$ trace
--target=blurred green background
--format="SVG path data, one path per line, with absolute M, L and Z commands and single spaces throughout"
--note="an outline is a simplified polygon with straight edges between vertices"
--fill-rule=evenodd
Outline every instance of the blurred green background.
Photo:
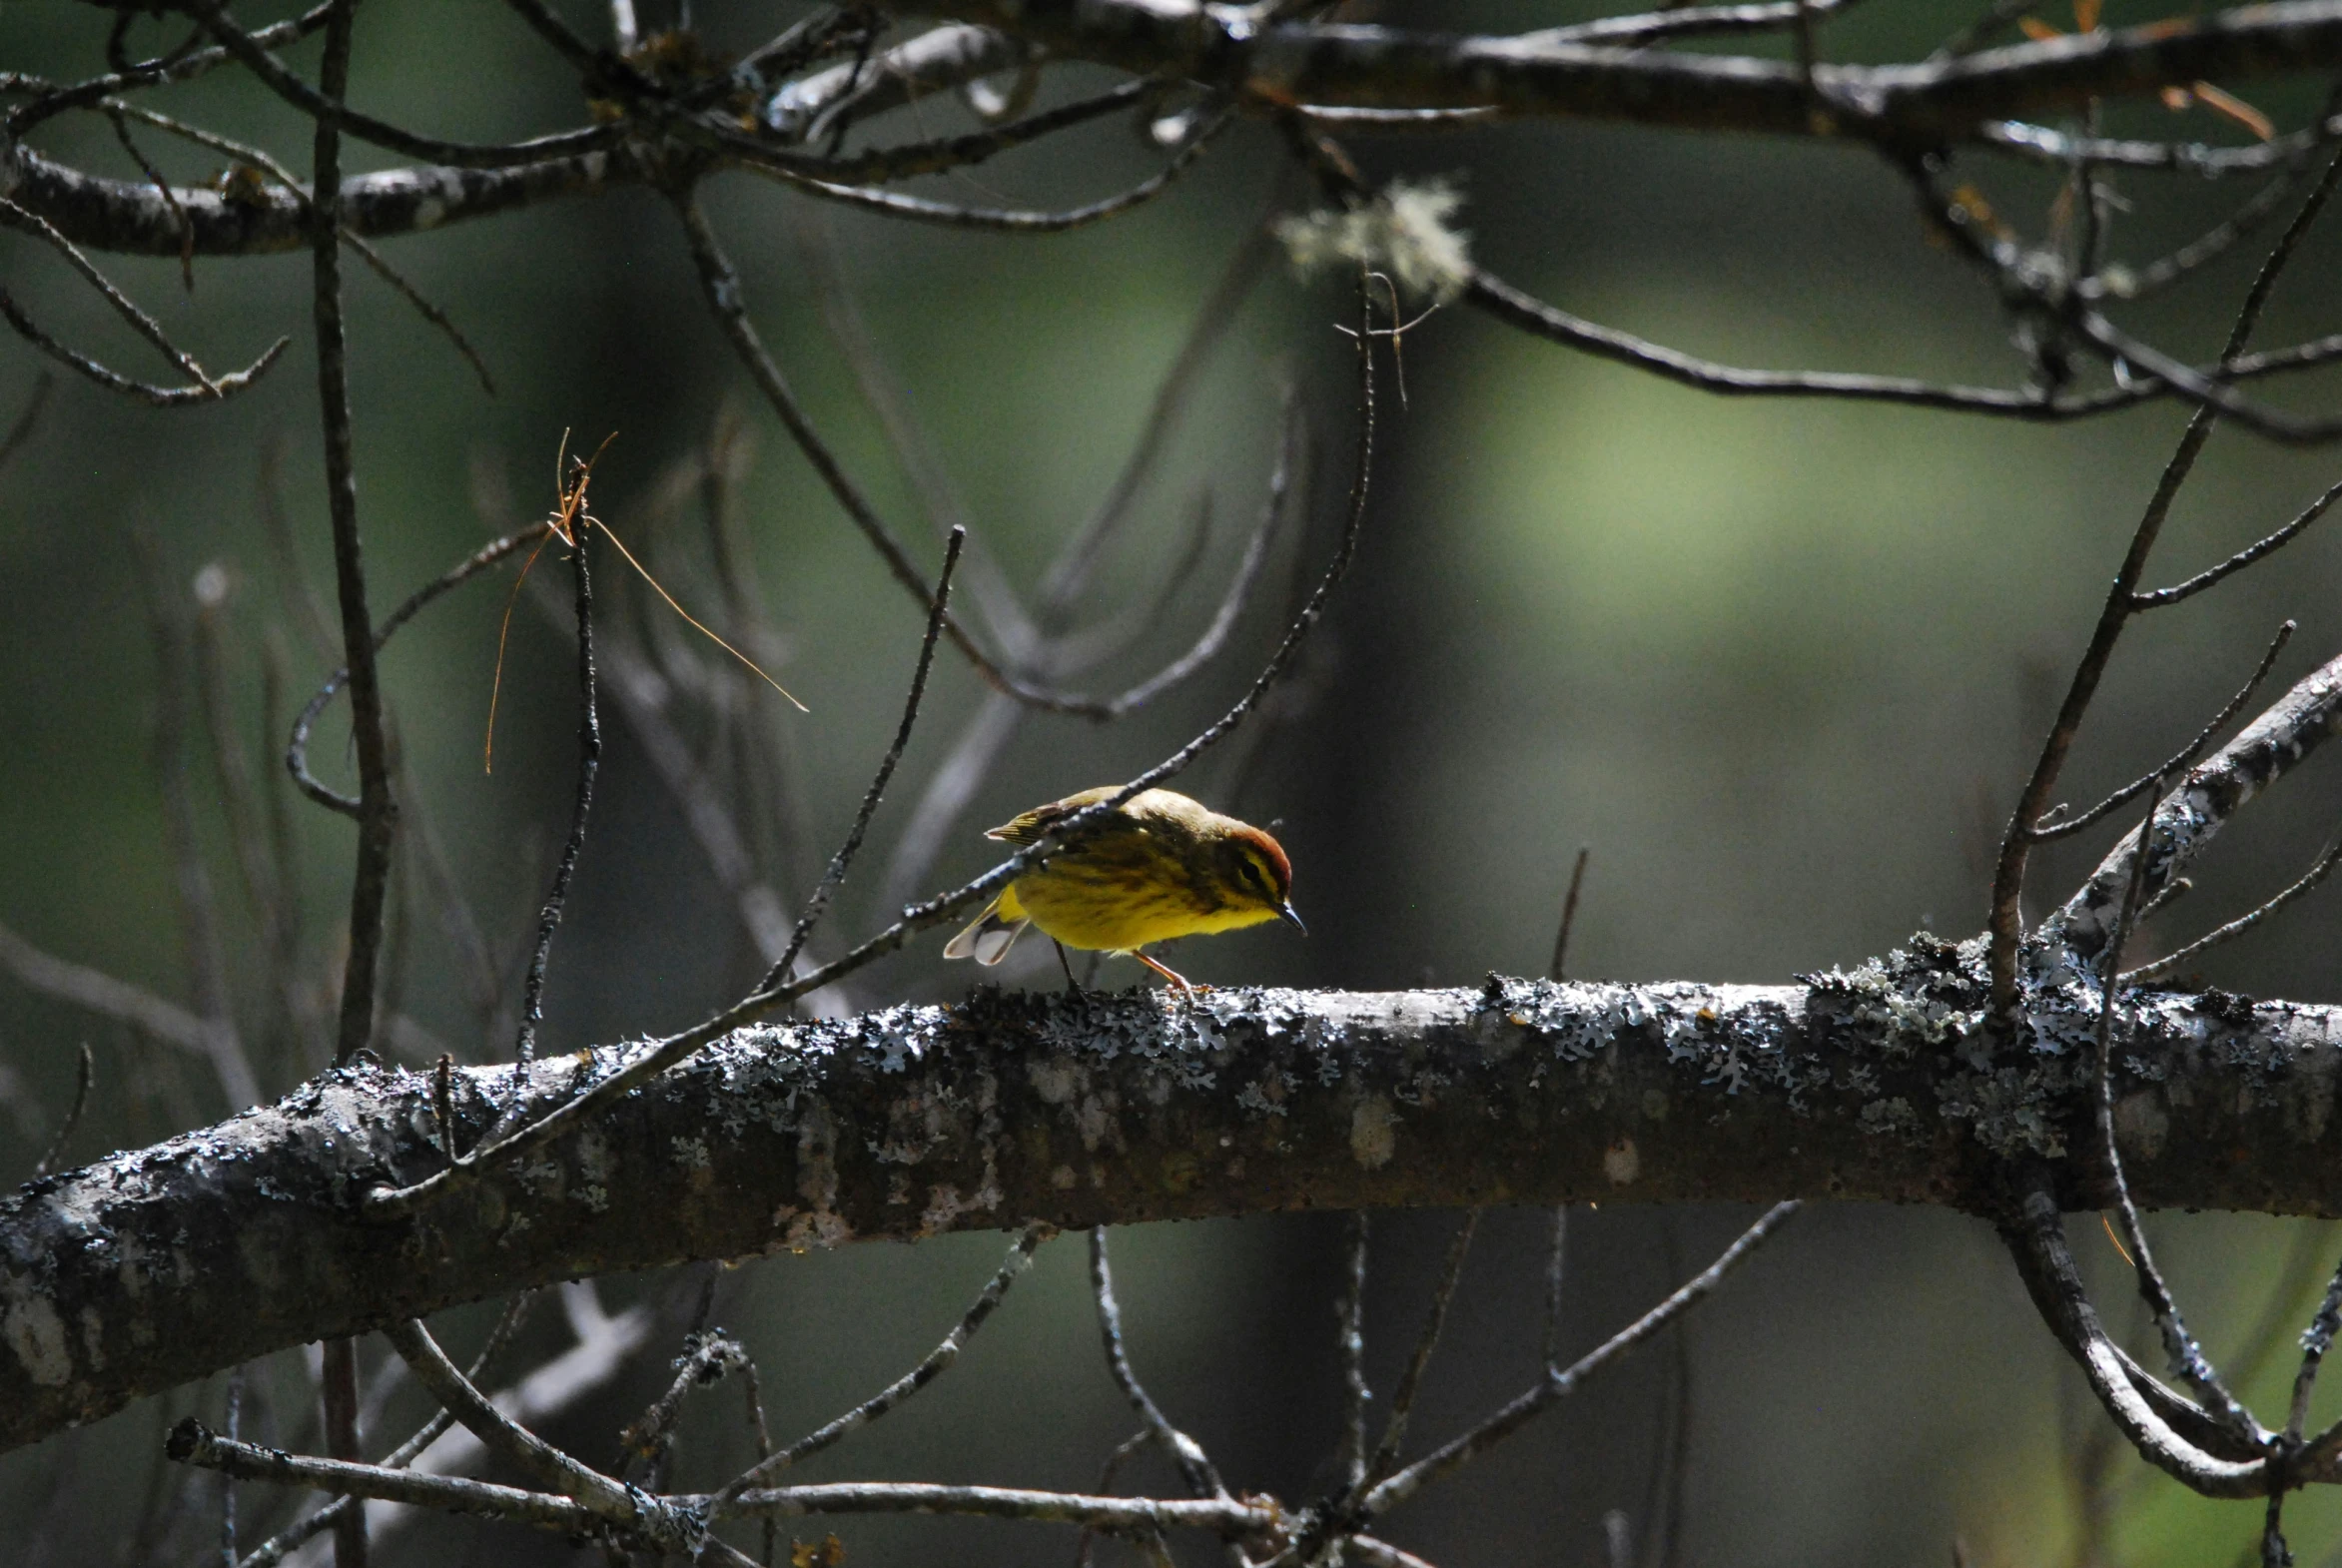
M 2162 406 L 2057 428 L 1857 405 L 1709 397 L 1446 311 L 1408 338 L 1356 569 L 1268 722 L 1197 765 L 1181 787 L 1278 829 L 1312 933 L 1252 932 L 1173 952 L 1197 980 L 1382 988 L 1542 971 L 1573 853 L 1593 850 L 1571 965 L 1576 976 L 1772 981 L 1980 925 L 1988 849 L 2182 413 Z M 1945 1213 L 1838 1206 L 1809 1211 L 1674 1342 L 1598 1380 L 1499 1458 L 1411 1507 L 1388 1533 L 1446 1567 L 1604 1560 L 1603 1514 L 1622 1509 L 1646 1564 L 1816 1565 L 2125 1563 L 2225 1563 L 2257 1539 L 2257 1509 L 2204 1505 L 2115 1453 L 1982 1224 Z M 750 846 L 792 909 L 845 826 L 896 718 L 920 617 L 817 482 L 716 336 L 662 201 L 625 189 L 389 244 L 388 253 L 480 347 L 497 394 L 377 279 L 349 268 L 361 504 L 376 613 L 549 497 L 556 446 L 620 431 L 595 480 L 596 509 L 708 618 L 770 654 L 809 716 L 770 699 L 688 737 L 711 756 L 751 732 L 776 747 Z M 187 1001 L 190 973 L 153 754 L 185 645 L 158 650 L 137 538 L 182 618 L 200 570 L 226 571 L 217 625 L 237 749 L 279 791 L 266 672 L 274 638 L 296 702 L 331 663 L 301 633 L 298 593 L 329 588 L 304 258 L 200 263 L 192 296 L 172 263 L 105 258 L 106 268 L 215 371 L 292 334 L 287 363 L 229 405 L 156 412 L 64 381 L 0 489 L 0 920 L 43 948 Z M 762 331 L 851 472 L 930 565 L 941 555 L 927 506 L 829 330 L 806 245 L 833 243 L 858 309 L 987 555 L 1027 595 L 1117 473 L 1214 279 L 1270 203 L 1300 203 L 1269 130 L 1241 123 L 1165 199 L 1104 227 L 1033 240 L 887 224 L 733 174 L 707 192 Z M 1731 363 L 1909 373 L 2006 385 L 2024 371 L 1987 287 L 1926 239 L 1899 179 L 1858 150 L 1559 124 L 1353 143 L 1372 175 L 1454 176 L 1479 262 L 1569 310 Z M 1317 483 L 1222 659 L 1123 724 L 1028 717 L 920 869 L 898 842 L 935 771 L 986 707 L 982 684 L 947 655 L 871 848 L 829 925 L 840 942 L 991 863 L 982 826 L 1153 762 L 1239 692 L 1336 527 L 1352 430 L 1343 289 L 1270 264 L 1241 307 L 1085 605 L 1144 606 L 1180 557 L 1204 495 L 1216 519 L 1200 564 L 1148 635 L 1077 683 L 1112 690 L 1160 666 L 1207 621 L 1259 504 L 1289 384 L 1317 432 Z M 1238 1485 L 1306 1496 L 1334 1434 L 1335 1218 L 1300 1216 L 1118 1232 L 1138 1364 Z M 525 601 L 514 615 L 492 776 L 478 766 L 506 574 L 457 594 L 401 635 L 385 660 L 408 787 L 499 961 L 504 1001 L 568 805 L 573 694 L 560 624 Z M 756 948 L 635 731 L 613 704 L 598 813 L 552 968 L 548 1051 L 662 1030 L 697 1017 L 761 968 Z M 1098 1362 L 1078 1238 L 1058 1240 L 950 1378 L 805 1474 L 1085 1485 L 1130 1424 Z M 777 1433 L 807 1428 L 877 1388 L 941 1335 L 998 1258 L 993 1237 L 758 1261 L 721 1277 L 716 1314 L 757 1352 Z M 2282 617 L 2300 622 L 2280 683 L 2342 651 L 2342 536 L 2314 530 L 2275 564 L 2134 629 L 2067 778 L 2078 800 L 2160 761 L 2235 688 Z M 374 0 L 359 18 L 355 99 L 450 138 L 502 139 L 576 123 L 575 92 L 508 12 L 478 0 Z M 176 1471 L 105 1507 L 172 1418 L 221 1405 L 218 1377 L 0 1461 L 0 1523 L 63 1564 L 204 1551 L 216 1496 Z M 72 1092 L 74 1047 L 92 1043 L 98 1087 L 69 1162 L 152 1141 L 227 1109 L 185 1058 L 0 981 L 0 1170 L 28 1170 Z M 1545 1216 L 1507 1211 L 1485 1224 L 1415 1432 L 1440 1437 L 1527 1383 L 1536 1361 Z M 2154 1223 L 2194 1322 L 2218 1355 L 2253 1341 L 2274 1294 L 2297 1323 L 2333 1244 L 2322 1228 L 2247 1216 L 2171 1216 Z M 1588 1346 L 1702 1263 L 1750 1214 L 1615 1207 L 1574 1218 L 1566 1337 Z M 2167 528 L 2158 580 L 2197 570 L 2286 518 L 2334 479 L 2335 456 L 2219 433 Z M 2291 880 L 2334 828 L 2342 780 L 2321 764 L 2237 823 L 2155 941 L 2180 942 Z M 1160 158 L 1114 120 L 1053 146 L 913 188 L 953 201 L 1048 208 L 1127 187 Z M 491 1058 L 443 905 L 400 863 L 406 913 L 389 986 L 423 1049 Z M 2253 994 L 2342 1001 L 2330 892 L 2204 964 L 2214 983 Z M 1368 1329 L 1383 1388 L 1410 1340 L 1452 1215 L 1381 1215 Z M 49 330 L 142 377 L 151 357 L 45 249 L 4 234 L 0 278 Z M 841 1520 L 852 1562 L 1026 1562 L 1073 1546 L 1036 1526 Z M 604 1282 L 605 1299 L 681 1302 L 633 1372 L 550 1428 L 597 1460 L 656 1386 L 702 1274 Z M 69 79 L 102 68 L 103 12 L 0 0 L 0 66 Z M 266 1011 L 202 720 L 188 718 L 187 768 L 242 1003 Z M 763 585 L 764 623 L 727 621 L 689 464 L 732 429 L 730 517 Z M 311 981 L 328 974 L 351 843 L 343 821 L 292 806 Z M 2125 176 L 2116 251 L 2143 260 L 2209 223 L 2245 192 Z M 2259 252 L 2252 245 L 2128 320 L 2176 353 L 2208 357 Z M 168 108 L 306 165 L 307 131 L 235 72 L 173 92 Z M 1824 35 L 1833 58 L 1916 58 L 1968 17 L 1953 4 L 1881 0 Z M 389 1562 L 550 1562 L 568 1549 L 516 1531 L 431 1522 L 398 1536 Z M 2333 230 L 2312 237 L 2256 344 L 2331 331 L 2340 304 Z M 847 1002 L 957 997 L 971 981 L 932 940 L 856 979 Z M 681 1476 L 700 1485 L 747 1452 L 728 1390 L 687 1424 Z M 1516 29 L 1595 13 L 1557 6 L 1384 6 L 1377 19 Z M 50 156 L 132 177 L 105 123 L 61 119 L 36 138 Z M 1983 163 L 1971 172 L 2011 222 L 2038 236 L 2050 186 Z M 760 42 L 794 7 L 702 4 L 697 21 L 721 48 Z M 300 1442 L 292 1358 L 257 1376 L 253 1422 Z M 667 647 L 668 623 L 604 555 L 609 613 Z M 2304 1562 L 2332 1549 L 2342 1509 L 2311 1496 L 2289 1514 Z M 2096 838 L 2038 861 L 2039 896 L 2067 888 L 2103 848 Z M 43 362 L 0 349 L 0 418 L 30 395 Z M 263 499 L 272 449 L 299 572 L 272 550 Z M 959 128 L 964 111 L 932 102 L 855 140 Z M 2089 1237 L 2106 1310 L 2136 1335 L 2117 1258 Z M 255 1038 L 271 1094 L 305 1071 L 299 1043 Z M 2149 107 L 2114 119 L 2149 134 L 2232 135 Z M 218 160 L 144 135 L 175 179 L 208 179 Z M 351 778 L 338 719 L 316 750 L 328 778 Z M 539 1356 L 567 1343 L 549 1309 L 523 1340 Z M 2280 1352 L 2253 1384 L 2266 1409 L 2290 1373 Z M 420 1405 L 399 1394 L 379 1434 L 392 1443 Z M 2248 97 L 2278 113 L 2308 100 L 2284 83 Z M 1108 80 L 1061 67 L 1050 101 Z M 2320 408 L 2332 385 L 2299 384 L 2275 397 Z M 459 1346 L 485 1332 L 479 1308 L 449 1316 Z M 1034 943 L 1015 983 L 1057 983 Z

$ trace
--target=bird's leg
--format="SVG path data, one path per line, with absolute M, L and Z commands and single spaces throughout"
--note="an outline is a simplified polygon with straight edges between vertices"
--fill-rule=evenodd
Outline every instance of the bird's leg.
M 1130 955 L 1163 977 L 1175 989 L 1185 992 L 1192 992 L 1200 989 L 1180 975 L 1141 951 L 1133 950 Z
M 1069 985 L 1070 994 L 1080 998 L 1087 995 L 1085 989 L 1073 974 L 1068 956 L 1062 943 L 1052 939 L 1054 947 Z

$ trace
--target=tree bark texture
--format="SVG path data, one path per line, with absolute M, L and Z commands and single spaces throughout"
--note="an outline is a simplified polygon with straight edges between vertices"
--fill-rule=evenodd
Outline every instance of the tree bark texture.
M 26 1184 L 0 1205 L 0 1446 L 16 1446 L 153 1392 L 292 1344 L 366 1331 L 455 1304 L 585 1274 L 1038 1221 L 1066 1226 L 1312 1208 L 1629 1200 L 1832 1198 L 1934 1203 L 1998 1215 L 2006 1170 L 2044 1157 L 2062 1163 L 2069 1206 L 2092 1205 L 2099 1190 L 2090 1146 L 2094 994 L 2075 987 L 2066 1019 L 2041 992 L 2022 1041 L 1995 1049 L 1985 1029 L 1981 948 L 1922 936 L 1881 962 L 1784 987 L 1570 984 L 1491 979 L 1483 988 L 1375 994 L 1258 990 L 1072 996 L 979 992 L 959 1008 L 896 1007 L 841 1021 L 743 1029 L 624 1099 L 583 1132 L 466 1182 L 403 1220 L 361 1217 L 366 1191 L 426 1176 L 442 1165 L 431 1077 L 363 1062 L 218 1126 Z M 2117 1042 L 2116 1117 L 2132 1192 L 2148 1204 L 2342 1215 L 2342 1128 L 2335 1116 L 2342 1010 L 2205 993 L 2148 993 L 2123 1010 Z M 457 1147 L 479 1140 L 518 1081 L 541 1113 L 643 1047 L 619 1047 L 455 1076 Z

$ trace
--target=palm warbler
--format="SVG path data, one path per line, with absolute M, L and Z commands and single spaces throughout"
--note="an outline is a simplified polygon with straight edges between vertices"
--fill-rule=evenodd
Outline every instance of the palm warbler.
M 1153 788 L 1137 795 L 1108 816 L 1098 828 L 1052 854 L 1009 884 L 983 913 L 944 947 L 946 959 L 974 958 L 986 966 L 999 964 L 1029 924 L 1065 947 L 1132 956 L 1182 989 L 1192 989 L 1184 978 L 1140 951 L 1146 945 L 1188 935 L 1215 933 L 1280 919 L 1306 932 L 1290 901 L 1291 870 L 1285 853 L 1269 834 L 1171 791 Z M 1032 844 L 1057 822 L 1116 793 L 1119 786 L 1105 786 L 1037 808 L 989 831 L 987 837 L 1018 845 Z

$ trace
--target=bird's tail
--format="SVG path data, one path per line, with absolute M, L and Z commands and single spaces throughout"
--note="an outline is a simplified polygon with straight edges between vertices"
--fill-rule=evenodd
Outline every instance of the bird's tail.
M 980 965 L 993 966 L 1003 962 L 1018 937 L 1031 923 L 1030 917 L 1007 918 L 1001 911 L 1002 899 L 996 898 L 977 919 L 955 936 L 943 949 L 943 957 L 952 960 L 973 957 Z

